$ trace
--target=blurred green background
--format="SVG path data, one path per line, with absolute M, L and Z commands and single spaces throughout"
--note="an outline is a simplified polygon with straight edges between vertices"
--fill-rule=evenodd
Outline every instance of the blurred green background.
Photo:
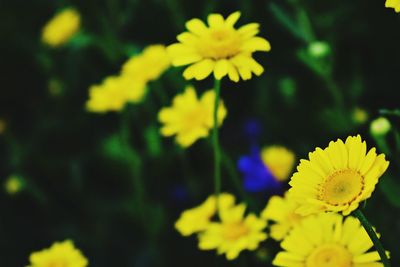
M 0 181 L 4 184 L 10 175 L 18 175 L 25 183 L 25 189 L 14 195 L 3 189 L 0 194 L 0 256 L 2 266 L 26 266 L 30 253 L 48 246 L 55 241 L 71 238 L 89 259 L 91 266 L 229 266 L 268 266 L 279 245 L 267 240 L 257 252 L 244 252 L 237 261 L 227 263 L 223 257 L 216 257 L 215 252 L 198 251 L 195 238 L 183 238 L 172 227 L 182 210 L 198 204 L 213 192 L 211 145 L 207 140 L 198 141 L 193 147 L 183 151 L 171 140 L 158 136 L 157 111 L 187 84 L 181 77 L 181 69 L 170 69 L 159 82 L 151 86 L 145 102 L 128 108 L 129 141 L 135 151 L 127 152 L 119 138 L 121 116 L 117 113 L 102 115 L 88 113 L 85 109 L 89 86 L 118 71 L 127 58 L 149 44 L 172 44 L 176 35 L 184 30 L 184 22 L 193 17 L 204 19 L 211 12 L 221 13 L 225 16 L 238 9 L 243 13 L 238 25 L 253 22 L 261 23 L 261 35 L 271 42 L 272 52 L 255 56 L 266 69 L 261 77 L 236 84 L 223 79 L 222 95 L 228 110 L 228 116 L 221 130 L 221 144 L 234 161 L 249 151 L 249 141 L 243 130 L 247 120 L 258 119 L 263 130 L 259 144 L 283 144 L 296 152 L 298 159 L 303 158 L 317 146 L 325 147 L 330 140 L 360 133 L 370 146 L 376 146 L 389 157 L 391 165 L 367 205 L 366 214 L 382 235 L 382 243 L 392 252 L 393 266 L 400 265 L 399 243 L 400 237 L 400 181 L 398 115 L 382 113 L 382 109 L 394 110 L 399 107 L 398 78 L 400 66 L 400 15 L 384 7 L 384 1 L 339 0 L 335 1 L 261 1 L 109 0 L 99 1 L 1 0 L 0 5 L 1 66 L 0 119 L 7 125 L 0 137 Z M 49 49 L 40 42 L 41 29 L 56 11 L 69 6 L 75 7 L 81 14 L 83 32 L 67 46 L 60 49 Z M 374 138 L 369 131 L 370 121 L 385 114 L 392 124 L 392 129 L 384 138 Z M 240 196 L 224 169 L 223 189 Z M 361 108 L 368 113 L 368 120 L 361 122 L 354 119 L 355 108 Z M 268 199 L 265 194 L 250 195 L 261 209 Z M 212 78 L 202 82 L 193 82 L 198 90 L 212 88 Z M 327 50 L 319 54 L 317 41 L 321 41 Z

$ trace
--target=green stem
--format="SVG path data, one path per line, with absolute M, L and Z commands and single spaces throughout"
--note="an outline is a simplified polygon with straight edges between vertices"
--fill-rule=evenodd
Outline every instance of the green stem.
M 372 241 L 381 258 L 382 264 L 383 262 L 384 267 L 390 267 L 391 265 L 384 248 L 372 226 L 360 209 L 357 209 L 353 214 L 357 217 L 368 234 Z
M 214 154 L 214 185 L 215 195 L 217 199 L 217 210 L 219 210 L 219 203 L 218 198 L 221 191 L 221 154 L 219 142 L 218 129 L 219 125 L 218 124 L 218 112 L 220 99 L 220 95 L 221 81 L 217 79 L 215 79 L 214 86 L 215 98 L 213 116 L 213 130 L 212 135 Z
M 239 194 L 242 199 L 248 204 L 250 208 L 254 211 L 258 210 L 254 202 L 245 191 L 243 188 L 242 180 L 240 178 L 237 173 L 236 166 L 232 160 L 227 153 L 225 153 L 223 149 L 221 149 L 222 159 L 222 163 L 227 171 L 231 180 Z
M 130 138 L 130 131 L 129 126 L 130 120 L 129 116 L 130 108 L 126 107 L 121 113 L 121 125 L 120 134 L 121 142 L 125 150 L 126 158 L 130 166 L 130 170 L 132 175 L 133 183 L 133 188 L 136 207 L 138 207 L 139 212 L 138 213 L 139 218 L 145 223 L 143 214 L 145 210 L 145 193 L 144 186 L 141 173 L 141 159 L 139 155 L 131 145 L 129 140 Z

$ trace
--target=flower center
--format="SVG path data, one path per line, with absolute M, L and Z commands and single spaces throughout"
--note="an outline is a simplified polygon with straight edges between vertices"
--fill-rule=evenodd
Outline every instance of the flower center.
M 326 244 L 316 248 L 308 257 L 307 256 L 305 267 L 352 267 L 352 255 L 347 249 L 340 245 L 336 244 Z
M 235 223 L 225 224 L 223 227 L 223 235 L 224 239 L 232 241 L 234 241 L 240 238 L 248 233 L 249 231 L 248 227 L 242 222 L 238 222 L 240 223 Z
M 217 60 L 220 59 L 226 59 L 237 55 L 240 51 L 241 44 L 242 44 L 240 36 L 234 28 L 224 27 L 214 29 L 209 29 L 208 33 L 200 38 L 197 48 L 201 55 L 205 58 L 209 58 Z
M 337 206 L 340 205 L 344 205 L 352 203 L 364 190 L 364 178 L 359 172 L 352 170 L 339 170 L 330 175 L 326 180 L 321 186 L 320 190 L 319 199 L 324 201 L 329 204 Z

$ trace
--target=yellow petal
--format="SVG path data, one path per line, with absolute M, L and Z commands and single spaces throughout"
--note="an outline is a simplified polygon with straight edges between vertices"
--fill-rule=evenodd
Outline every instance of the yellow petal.
M 239 75 L 237 69 L 232 65 L 234 64 L 229 64 L 228 75 L 230 79 L 231 80 L 235 82 L 238 82 L 239 80 Z
M 228 74 L 229 66 L 230 65 L 228 61 L 225 59 L 221 60 L 218 60 L 215 66 L 214 71 L 214 76 L 217 80 L 221 80 L 221 78 Z
M 186 28 L 191 32 L 197 35 L 201 35 L 207 32 L 208 30 L 205 24 L 199 19 L 192 19 L 187 22 L 186 23 Z
M 207 19 L 208 21 L 209 26 L 213 28 L 222 26 L 224 23 L 224 19 L 221 14 L 210 14 Z
M 209 59 L 205 59 L 192 65 L 185 69 L 183 73 L 184 78 L 188 80 L 194 78 L 197 80 L 202 80 L 209 76 L 212 71 L 213 71 L 215 64 L 214 60 Z
M 225 22 L 225 24 L 230 26 L 234 26 L 234 25 L 238 20 L 240 18 L 241 14 L 239 11 L 233 13 L 228 16 Z
M 242 49 L 249 52 L 262 51 L 269 51 L 271 50 L 271 46 L 269 42 L 265 39 L 260 37 L 254 37 L 247 41 L 246 41 L 242 47 Z

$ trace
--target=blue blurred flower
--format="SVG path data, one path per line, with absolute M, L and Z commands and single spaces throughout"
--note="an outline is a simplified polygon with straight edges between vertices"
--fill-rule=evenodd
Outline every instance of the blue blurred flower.
M 282 187 L 282 183 L 278 181 L 264 163 L 261 157 L 260 151 L 257 147 L 249 155 L 243 156 L 239 159 L 238 163 L 238 167 L 239 171 L 243 173 L 244 179 L 244 186 L 246 190 L 251 192 L 270 191 L 277 191 Z
M 295 154 L 290 150 L 282 146 L 274 145 L 260 149 L 254 146 L 250 155 L 244 156 L 241 157 L 238 162 L 238 167 L 244 176 L 244 186 L 247 191 L 255 192 L 264 191 L 269 191 L 273 193 L 278 193 L 282 187 L 282 185 L 286 183 L 292 172 L 295 161 Z

